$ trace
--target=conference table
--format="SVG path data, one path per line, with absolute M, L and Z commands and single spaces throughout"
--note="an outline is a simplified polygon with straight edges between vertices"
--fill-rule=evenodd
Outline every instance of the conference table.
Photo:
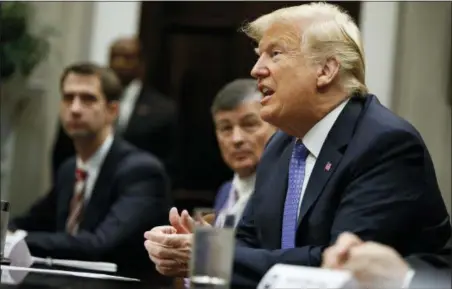
M 173 278 L 168 278 L 161 276 L 151 276 L 146 279 L 141 278 L 140 282 L 127 281 L 105 280 L 80 277 L 70 276 L 65 276 L 41 273 L 36 273 L 30 272 L 19 285 L 12 285 L 0 284 L 1 289 L 17 288 L 24 289 L 88 289 L 92 288 L 99 289 L 173 289 Z M 64 268 L 54 267 L 50 269 L 54 269 L 60 270 Z M 43 266 L 39 266 L 38 268 L 49 269 Z M 92 271 L 85 271 L 79 270 L 82 272 L 94 272 Z
M 79 277 L 55 275 L 39 273 L 29 273 L 19 285 L 10 285 L 0 284 L 0 289 L 11 289 L 15 288 L 22 289 L 101 289 L 180 289 L 183 285 L 175 285 L 175 278 L 170 278 L 157 275 L 148 276 L 148 278 L 140 278 L 141 282 L 104 280 Z M 68 270 L 54 265 L 52 268 L 44 266 L 33 266 L 33 268 L 65 270 Z M 256 289 L 254 288 L 237 288 L 231 287 L 231 289 Z M 99 273 L 94 271 L 78 270 L 84 272 Z M 119 276 L 128 277 L 123 275 L 118 274 Z M 77 271 L 72 269 L 71 269 L 71 271 Z

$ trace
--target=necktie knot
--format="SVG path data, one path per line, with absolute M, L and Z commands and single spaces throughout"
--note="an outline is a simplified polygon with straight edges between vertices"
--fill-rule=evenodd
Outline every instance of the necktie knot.
M 88 173 L 84 170 L 80 169 L 76 169 L 75 176 L 76 176 L 76 180 L 77 182 L 81 181 L 81 182 L 85 181 L 88 175 Z
M 308 151 L 304 144 L 303 144 L 301 140 L 297 139 L 293 150 L 293 158 L 299 160 L 305 160 L 308 154 Z

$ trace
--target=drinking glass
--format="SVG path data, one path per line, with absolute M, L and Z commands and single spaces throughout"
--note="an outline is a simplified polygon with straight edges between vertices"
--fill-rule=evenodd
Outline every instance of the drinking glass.
M 208 215 L 214 213 L 214 209 L 202 208 L 198 208 L 194 210 L 194 218 L 195 222 L 194 231 L 194 240 L 190 266 L 190 272 L 189 276 L 191 289 L 203 289 L 207 288 L 218 289 L 229 289 L 230 283 L 232 272 L 233 258 L 235 242 L 235 234 L 233 226 L 215 227 L 203 225 L 202 219 Z M 234 224 L 233 217 L 230 215 L 226 217 L 226 224 Z
M 0 221 L 1 225 L 0 248 L 0 260 L 4 261 L 3 260 L 3 258 L 5 243 L 7 233 L 9 216 L 9 202 L 1 200 L 1 217 Z

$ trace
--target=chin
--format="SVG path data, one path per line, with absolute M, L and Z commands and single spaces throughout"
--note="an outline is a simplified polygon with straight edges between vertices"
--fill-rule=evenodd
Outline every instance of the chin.
M 275 110 L 270 107 L 262 107 L 260 111 L 260 117 L 266 122 L 275 126 L 277 126 L 278 120 L 278 114 Z
M 96 134 L 94 134 L 88 131 L 74 131 L 68 134 L 72 139 L 84 139 L 94 137 L 92 136 Z

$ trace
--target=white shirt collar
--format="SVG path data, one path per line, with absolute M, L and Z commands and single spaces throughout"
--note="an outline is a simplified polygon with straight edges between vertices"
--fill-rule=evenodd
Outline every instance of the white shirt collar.
M 113 136 L 111 133 L 104 141 L 103 143 L 93 155 L 85 162 L 82 161 L 78 155 L 77 158 L 77 168 L 84 170 L 88 173 L 88 176 L 93 173 L 98 171 L 100 168 L 106 156 L 110 149 L 113 142 Z
M 250 176 L 245 178 L 241 178 L 236 174 L 235 173 L 232 181 L 232 185 L 237 191 L 239 198 L 240 198 L 251 195 L 254 190 L 255 182 L 256 178 L 256 174 L 255 173 Z
M 303 143 L 308 150 L 310 154 L 311 154 L 317 159 L 319 155 L 323 145 L 331 129 L 335 122 L 347 103 L 348 103 L 349 99 L 342 102 L 342 103 L 329 113 L 322 119 L 313 126 L 305 135 L 302 140 Z

